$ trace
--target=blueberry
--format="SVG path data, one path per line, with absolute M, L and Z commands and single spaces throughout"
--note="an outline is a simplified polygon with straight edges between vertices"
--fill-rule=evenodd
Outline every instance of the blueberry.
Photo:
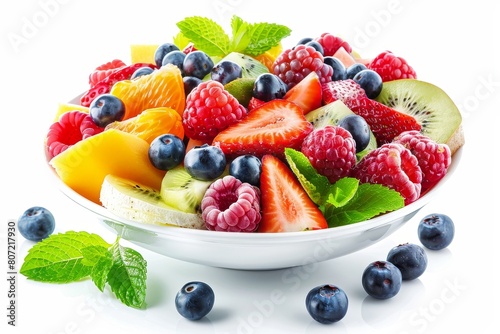
M 197 87 L 202 81 L 202 80 L 196 77 L 192 76 L 184 76 L 183 79 L 184 89 L 186 97 L 195 87 Z
M 347 115 L 339 121 L 337 125 L 347 130 L 352 136 L 356 144 L 356 153 L 363 151 L 368 145 L 370 141 L 370 130 L 369 126 L 364 118 L 358 115 Z
M 224 154 L 219 147 L 204 144 L 200 146 L 196 146 L 187 152 L 184 158 L 184 166 L 189 174 L 194 178 L 200 180 L 213 180 L 222 175 L 226 167 L 226 159 Z
M 207 315 L 213 308 L 215 300 L 215 295 L 213 289 L 206 283 L 197 281 L 193 281 L 185 284 L 177 293 L 175 299 L 175 306 L 180 315 L 190 320 L 199 320 Z
M 213 60 L 203 51 L 193 51 L 186 55 L 183 63 L 184 75 L 198 77 L 196 78 L 202 79 L 208 74 L 209 74 L 214 66 Z
M 132 80 L 138 78 L 138 77 L 151 74 L 154 70 L 150 67 L 145 66 L 145 67 L 138 68 L 132 75 L 130 79 Z
M 236 158 L 230 163 L 229 170 L 229 174 L 240 180 L 241 182 L 245 182 L 258 187 L 260 184 L 260 177 L 262 168 L 262 164 L 260 159 L 253 155 L 243 155 Z
M 186 56 L 186 54 L 179 50 L 173 50 L 165 55 L 162 61 L 162 66 L 164 66 L 168 64 L 171 64 L 177 66 L 181 72 L 181 75 L 184 75 L 183 67 L 183 63 Z
M 301 39 L 297 42 L 296 46 L 297 45 L 304 45 L 309 42 L 313 41 L 314 39 L 310 37 L 305 37 Z
M 43 207 L 36 206 L 28 209 L 21 215 L 17 222 L 19 231 L 22 236 L 28 240 L 35 241 L 39 241 L 46 238 L 52 234 L 55 228 L 55 220 L 53 215 L 50 211 Z
M 184 143 L 182 139 L 172 134 L 165 134 L 157 137 L 151 142 L 148 153 L 149 159 L 152 164 L 158 169 L 163 170 L 169 170 L 177 166 L 183 161 L 185 153 L 186 148 Z
M 238 78 L 242 78 L 242 67 L 238 64 L 232 61 L 224 60 L 214 66 L 211 72 L 211 79 L 219 82 L 224 85 Z
M 310 41 L 305 43 L 306 46 L 312 46 L 315 50 L 319 52 L 323 55 L 324 55 L 324 50 L 322 45 L 318 42 L 314 40 L 312 40 Z
M 373 99 L 377 97 L 380 93 L 382 89 L 383 84 L 381 76 L 375 71 L 368 69 L 366 69 L 359 72 L 351 79 L 358 83 L 364 90 L 368 98 Z
M 328 57 L 324 57 L 324 63 L 331 66 L 333 68 L 332 81 L 344 80 L 346 77 L 346 69 L 344 65 L 338 58 L 331 56 L 326 56 Z
M 154 60 L 157 67 L 160 68 L 162 65 L 163 59 L 165 55 L 172 51 L 177 50 L 181 50 L 173 43 L 167 43 L 169 42 L 162 44 L 156 49 L 154 56 Z
M 258 76 L 255 81 L 252 92 L 252 96 L 262 101 L 266 102 L 270 101 L 274 99 L 279 99 L 283 98 L 286 93 L 288 89 L 286 84 L 277 76 L 271 73 L 263 73 Z
M 403 280 L 412 280 L 422 275 L 426 269 L 428 260 L 427 261 L 427 256 L 423 248 L 418 245 L 409 243 L 401 244 L 396 246 L 390 250 L 387 256 L 387 261 L 395 265 L 401 271 L 401 275 Z
M 377 299 L 388 299 L 394 297 L 400 290 L 402 282 L 402 278 L 401 271 L 393 264 L 387 261 L 376 261 L 369 264 L 365 269 L 362 276 L 362 284 L 365 291 L 371 296 Z
M 125 114 L 125 106 L 123 102 L 117 97 L 111 94 L 101 94 L 94 99 L 91 103 L 89 107 L 89 113 L 92 119 L 97 126 L 105 128 L 109 124 L 115 121 L 121 121 Z
M 447 215 L 436 213 L 425 216 L 419 223 L 418 228 L 418 236 L 421 243 L 427 248 L 431 250 L 440 250 L 445 248 L 450 245 L 454 237 L 455 229 L 452 219 Z
M 346 79 L 353 79 L 356 74 L 361 71 L 367 69 L 366 65 L 365 65 L 361 63 L 356 63 L 346 68 Z
M 342 319 L 346 315 L 348 308 L 348 298 L 344 291 L 335 285 L 321 285 L 310 290 L 306 297 L 306 308 L 313 319 L 323 324 L 328 324 L 336 322 Z

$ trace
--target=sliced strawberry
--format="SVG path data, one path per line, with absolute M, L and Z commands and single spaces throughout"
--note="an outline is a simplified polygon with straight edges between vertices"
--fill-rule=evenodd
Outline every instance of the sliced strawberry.
M 80 103 L 82 106 L 89 107 L 94 98 L 102 94 L 109 93 L 112 87 L 116 82 L 124 80 L 128 80 L 136 70 L 142 67 L 149 67 L 155 69 L 157 68 L 154 64 L 146 63 L 136 63 L 134 64 L 125 66 L 112 73 L 96 84 L 83 95 L 80 100 Z
M 311 72 L 296 85 L 293 87 L 285 94 L 284 99 L 288 101 L 292 102 L 296 104 L 302 108 L 304 115 L 311 111 L 318 108 L 322 105 L 322 88 L 320 80 L 316 72 Z
M 249 101 L 248 108 L 249 111 L 251 111 L 261 106 L 267 102 L 261 100 L 254 97 L 251 97 Z
M 346 80 L 333 81 L 322 85 L 324 103 L 330 103 L 337 100 L 341 100 L 351 111 L 363 117 L 366 121 L 377 140 L 378 146 L 392 141 L 396 136 L 405 131 L 414 130 L 421 131 L 421 126 L 413 116 L 400 112 L 377 101 L 368 98 L 363 90 L 357 83 L 350 79 Z
M 118 59 L 113 59 L 115 60 L 110 61 L 99 66 L 89 75 L 89 83 L 90 87 L 94 86 L 112 73 L 116 71 L 121 68 L 126 66 L 126 64 L 122 61 Z
M 213 145 L 219 146 L 226 155 L 234 155 L 252 154 L 258 156 L 262 156 L 266 154 L 272 154 L 280 157 L 284 157 L 284 149 L 288 147 L 291 148 L 300 149 L 302 141 L 313 129 L 312 124 L 306 120 L 301 109 L 293 103 L 283 100 L 276 99 L 268 102 L 250 112 L 245 118 L 223 130 L 214 138 Z
M 262 159 L 262 170 L 260 182 L 262 209 L 262 219 L 259 226 L 258 232 L 294 232 L 299 231 L 323 229 L 328 227 L 326 220 L 319 209 L 311 200 L 286 164 L 279 159 L 271 155 L 264 155 Z

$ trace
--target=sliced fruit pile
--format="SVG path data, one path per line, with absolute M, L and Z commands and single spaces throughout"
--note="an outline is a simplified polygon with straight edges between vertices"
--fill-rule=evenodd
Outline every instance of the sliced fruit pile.
M 62 181 L 81 195 L 120 217 L 144 223 L 233 232 L 273 232 L 313 230 L 346 225 L 369 219 L 412 203 L 437 184 L 446 174 L 453 155 L 464 143 L 461 114 L 451 99 L 441 88 L 417 78 L 416 72 L 405 59 L 385 50 L 372 58 L 360 58 L 346 40 L 327 32 L 312 38 L 304 38 L 291 48 L 283 48 L 282 40 L 290 34 L 290 29 L 282 25 L 267 23 L 251 24 L 234 15 L 231 23 L 232 35 L 227 35 L 217 23 L 204 17 L 189 17 L 178 23 L 179 33 L 171 42 L 155 45 L 135 45 L 131 47 L 131 65 L 117 59 L 102 64 L 89 74 L 89 90 L 82 95 L 79 105 L 62 103 L 46 137 L 47 157 Z

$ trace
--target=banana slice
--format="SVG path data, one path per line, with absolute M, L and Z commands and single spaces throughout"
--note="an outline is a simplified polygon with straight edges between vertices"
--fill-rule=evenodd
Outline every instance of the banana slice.
M 180 211 L 164 203 L 160 195 L 159 191 L 113 175 L 107 175 L 103 182 L 100 194 L 100 201 L 104 207 L 117 216 L 140 223 L 160 225 L 170 225 L 187 228 L 200 229 L 204 229 L 204 224 L 200 214 Z

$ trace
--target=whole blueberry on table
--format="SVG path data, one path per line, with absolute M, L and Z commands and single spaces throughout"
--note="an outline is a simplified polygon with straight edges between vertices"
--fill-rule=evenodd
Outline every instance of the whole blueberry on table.
M 238 64 L 232 61 L 224 60 L 215 65 L 211 71 L 211 79 L 219 82 L 224 85 L 232 81 L 242 77 L 243 72 L 242 71 L 242 67 Z
M 163 60 L 166 54 L 167 54 L 172 51 L 177 51 L 180 49 L 173 43 L 168 42 L 160 45 L 158 47 L 154 55 L 154 60 L 157 67 L 160 68 L 162 65 Z
M 46 238 L 52 234 L 55 228 L 55 220 L 53 215 L 50 211 L 43 207 L 36 206 L 28 209 L 21 215 L 17 222 L 19 231 L 22 236 L 27 239 L 33 241 L 40 241 Z
M 350 132 L 356 144 L 356 153 L 363 151 L 368 145 L 370 141 L 370 129 L 368 124 L 364 118 L 358 115 L 355 114 L 346 116 L 339 120 L 340 121 L 336 124 Z
M 418 236 L 421 243 L 427 248 L 431 250 L 440 250 L 450 245 L 454 237 L 455 231 L 454 223 L 450 217 L 443 214 L 434 213 L 426 216 L 419 222 L 418 229 Z
M 376 261 L 369 264 L 365 269 L 362 276 L 362 284 L 365 291 L 371 296 L 377 299 L 388 299 L 394 297 L 400 290 L 402 282 L 402 278 L 401 271 L 393 264 L 387 261 Z
M 354 76 L 352 80 L 359 84 L 364 90 L 368 98 L 375 99 L 379 95 L 381 91 L 383 86 L 383 82 L 381 77 L 378 73 L 370 69 L 366 69 L 359 72 Z
M 409 243 L 399 244 L 401 245 L 396 246 L 390 250 L 387 257 L 387 261 L 395 265 L 401 271 L 402 279 L 405 280 L 412 280 L 422 275 L 426 269 L 428 261 L 427 256 L 424 249 L 418 245 Z
M 148 152 L 149 160 L 157 169 L 162 170 L 169 170 L 177 166 L 183 161 L 185 154 L 186 149 L 183 140 L 175 135 L 171 134 L 166 134 L 156 137 L 151 143 Z
M 178 292 L 175 298 L 175 306 L 180 315 L 190 320 L 199 320 L 207 315 L 212 310 L 215 300 L 215 295 L 213 290 L 207 283 L 196 281 L 191 281 L 193 282 L 186 283 Z
M 212 60 L 205 52 L 201 51 L 193 51 L 186 55 L 184 59 L 183 64 L 184 75 L 189 76 L 193 76 L 202 79 L 208 74 L 209 74 L 214 66 L 214 64 Z
M 125 104 L 117 97 L 113 95 L 108 93 L 109 94 L 102 94 L 96 97 L 91 103 L 89 107 L 89 113 L 92 119 L 97 126 L 104 128 L 109 124 L 116 121 L 121 121 L 125 114 Z
M 328 285 L 324 285 L 318 286 L 310 290 L 306 297 L 306 308 L 312 318 L 317 321 L 324 324 L 328 324 L 336 322 L 342 319 L 346 315 L 348 308 L 348 298 L 344 291 L 335 285 L 326 284 Z

